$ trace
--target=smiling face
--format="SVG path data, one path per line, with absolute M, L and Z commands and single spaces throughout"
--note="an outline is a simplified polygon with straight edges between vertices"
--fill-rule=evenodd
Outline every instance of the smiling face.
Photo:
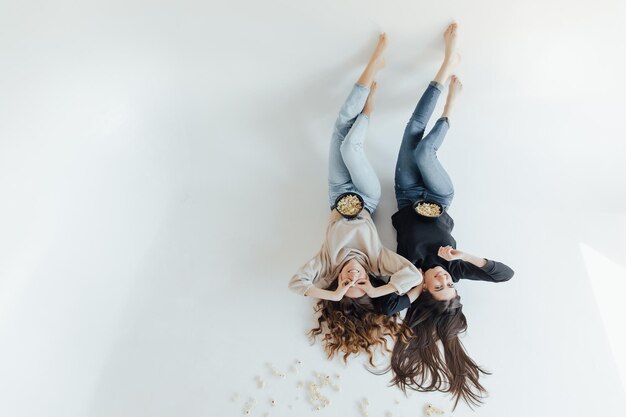
M 445 269 L 440 266 L 437 266 L 429 269 L 424 274 L 424 291 L 428 291 L 435 299 L 440 301 L 445 300 L 449 300 L 453 298 L 458 294 L 454 287 L 454 283 L 450 274 Z
M 339 276 L 339 280 L 344 281 L 351 281 L 355 279 L 361 279 L 367 277 L 367 273 L 365 269 L 359 262 L 354 259 L 352 259 L 345 264 L 341 270 Z M 365 291 L 356 287 L 352 287 L 346 292 L 345 296 L 352 298 L 357 298 L 365 295 Z

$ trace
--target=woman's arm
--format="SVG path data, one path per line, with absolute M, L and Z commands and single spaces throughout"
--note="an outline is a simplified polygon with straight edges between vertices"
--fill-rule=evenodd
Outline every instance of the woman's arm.
M 411 303 L 417 299 L 421 293 L 423 288 L 423 284 L 420 284 L 407 292 L 403 295 L 399 295 L 395 293 L 392 293 L 385 296 L 381 297 L 381 313 L 390 316 L 409 307 L 410 307 Z
M 356 280 L 351 281 L 347 280 L 339 283 L 339 287 L 335 290 L 327 290 L 323 289 L 313 286 L 306 290 L 304 294 L 306 296 L 310 296 L 315 298 L 333 301 L 340 301 L 344 296 L 348 289 L 356 284 Z
M 314 283 L 318 281 L 322 273 L 323 267 L 321 256 L 321 252 L 320 252 L 297 270 L 288 283 L 289 289 L 300 295 L 305 295 L 310 289 L 314 287 Z
M 423 291 L 423 283 L 420 283 L 420 284 L 408 291 L 406 294 L 408 296 L 411 303 L 415 301 L 420 295 Z
M 448 246 L 439 248 L 439 256 L 451 262 L 449 271 L 454 277 L 455 282 L 462 278 L 465 279 L 494 282 L 502 282 L 510 280 L 514 276 L 514 271 L 509 267 L 503 263 L 474 256 Z
M 440 247 L 438 251 L 438 255 L 442 258 L 449 261 L 457 260 L 461 260 L 472 264 L 480 268 L 484 267 L 487 263 L 487 260 L 484 258 L 477 257 L 468 253 L 455 249 L 450 246 Z
M 373 287 L 370 282 L 369 277 L 357 281 L 357 287 L 363 289 L 370 298 L 376 298 L 384 296 L 393 293 L 397 293 L 397 288 L 391 284 L 387 284 L 377 287 Z
M 380 297 L 397 292 L 397 288 L 391 284 L 387 284 L 376 287 L 372 286 L 369 277 L 356 281 L 356 286 L 364 290 L 368 296 L 372 298 L 376 298 Z M 420 292 L 421 293 L 423 286 L 421 282 L 420 284 L 414 287 L 410 290 L 405 293 L 409 298 L 411 302 L 415 301 L 419 296 Z
M 410 261 L 385 247 L 383 247 L 380 256 L 379 264 L 382 275 L 390 275 L 390 279 L 388 285 L 392 286 L 394 291 L 401 295 L 423 282 L 423 275 Z M 390 292 L 388 288 L 382 291 L 389 291 Z

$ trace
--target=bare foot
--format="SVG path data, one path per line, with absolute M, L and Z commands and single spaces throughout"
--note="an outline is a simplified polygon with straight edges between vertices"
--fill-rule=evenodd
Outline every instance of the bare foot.
M 449 90 L 444 110 L 442 117 L 449 117 L 450 114 L 458 96 L 459 96 L 463 89 L 463 85 L 460 80 L 456 75 L 452 75 L 449 86 Z
M 457 29 L 459 25 L 456 23 L 451 23 L 444 33 L 445 47 L 445 52 L 444 59 L 438 72 L 434 80 L 442 85 L 448 78 L 461 61 L 461 57 L 456 48 L 458 33 Z
M 383 55 L 387 45 L 387 36 L 384 32 L 379 35 L 378 43 L 366 67 L 356 83 L 367 86 L 371 85 L 374 79 L 377 72 L 382 69 L 385 65 L 385 61 Z
M 369 94 L 363 109 L 362 113 L 366 115 L 366 116 L 370 116 L 374 109 L 374 103 L 375 95 L 377 88 L 377 82 L 373 81 L 371 85 Z
M 456 75 L 452 75 L 451 80 L 450 78 L 449 90 L 447 100 L 447 102 L 453 101 L 459 96 L 462 91 L 463 87 L 463 85 L 460 80 Z
M 379 35 L 378 43 L 370 59 L 370 62 L 374 69 L 379 70 L 385 67 L 385 61 L 383 55 L 387 45 L 387 36 L 384 32 Z
M 449 25 L 444 33 L 445 49 L 445 53 L 446 57 L 451 57 L 454 52 L 456 52 L 457 37 L 458 31 L 458 25 L 455 21 Z

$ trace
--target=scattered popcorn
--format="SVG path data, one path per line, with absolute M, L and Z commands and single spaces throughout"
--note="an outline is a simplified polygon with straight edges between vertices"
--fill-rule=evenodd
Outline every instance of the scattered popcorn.
M 318 372 L 313 372 L 314 377 L 308 380 L 299 380 L 295 383 L 297 388 L 302 388 L 307 387 L 308 395 L 304 400 L 308 400 L 311 405 L 313 411 L 319 411 L 330 406 L 331 402 L 329 398 L 325 395 L 328 391 L 324 392 L 324 388 L 338 392 L 342 391 L 339 382 L 342 376 L 338 373 L 330 374 L 325 374 Z M 254 410 L 257 404 L 257 400 L 251 397 L 245 403 L 242 410 L 244 415 L 249 416 L 254 414 L 261 415 L 261 410 L 255 413 Z M 424 406 L 425 417 L 437 417 L 446 415 L 447 413 L 429 403 Z M 361 417 L 369 417 L 369 409 L 370 403 L 368 398 L 362 398 L 358 403 Z M 274 376 L 285 379 L 286 374 L 276 369 L 272 363 L 266 361 L 266 365 Z M 298 373 L 301 370 L 299 366 L 303 362 L 297 359 L 288 368 L 290 372 Z M 260 374 L 253 377 L 258 389 L 265 388 L 265 382 Z M 281 398 L 265 398 L 270 403 L 272 407 L 278 407 L 278 402 Z M 234 393 L 231 397 L 231 401 L 236 402 L 240 397 L 240 393 Z M 386 417 L 393 417 L 392 411 L 388 411 L 383 415 Z M 294 410 L 294 405 L 291 403 L 286 405 L 289 410 Z M 263 417 L 270 417 L 270 412 L 264 412 Z M 294 401 L 300 401 L 300 395 L 296 395 Z M 393 400 L 396 405 L 402 402 L 398 399 Z M 287 398 L 281 399 L 287 402 Z
M 437 414 L 438 415 L 443 415 L 445 414 L 443 410 L 437 408 L 430 404 L 427 404 L 426 409 L 426 415 L 429 417 L 431 417 L 433 413 Z
M 256 400 L 254 399 L 250 399 L 245 405 L 244 410 L 244 414 L 246 415 L 250 415 L 252 410 L 256 404 Z

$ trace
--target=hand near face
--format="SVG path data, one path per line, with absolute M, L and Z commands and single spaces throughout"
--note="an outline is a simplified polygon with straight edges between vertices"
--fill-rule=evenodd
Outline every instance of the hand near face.
M 453 247 L 449 245 L 444 247 L 443 246 L 439 248 L 438 252 L 438 256 L 448 261 L 458 260 L 462 260 L 464 255 L 464 252 L 451 248 Z
M 356 278 L 351 280 L 351 279 L 339 277 L 338 287 L 336 291 L 335 290 L 337 297 L 335 301 L 337 301 L 341 300 L 348 290 L 352 287 L 356 285 L 357 280 Z
M 369 276 L 360 279 L 356 282 L 356 286 L 364 291 L 367 295 L 371 295 L 374 289 L 370 281 Z

